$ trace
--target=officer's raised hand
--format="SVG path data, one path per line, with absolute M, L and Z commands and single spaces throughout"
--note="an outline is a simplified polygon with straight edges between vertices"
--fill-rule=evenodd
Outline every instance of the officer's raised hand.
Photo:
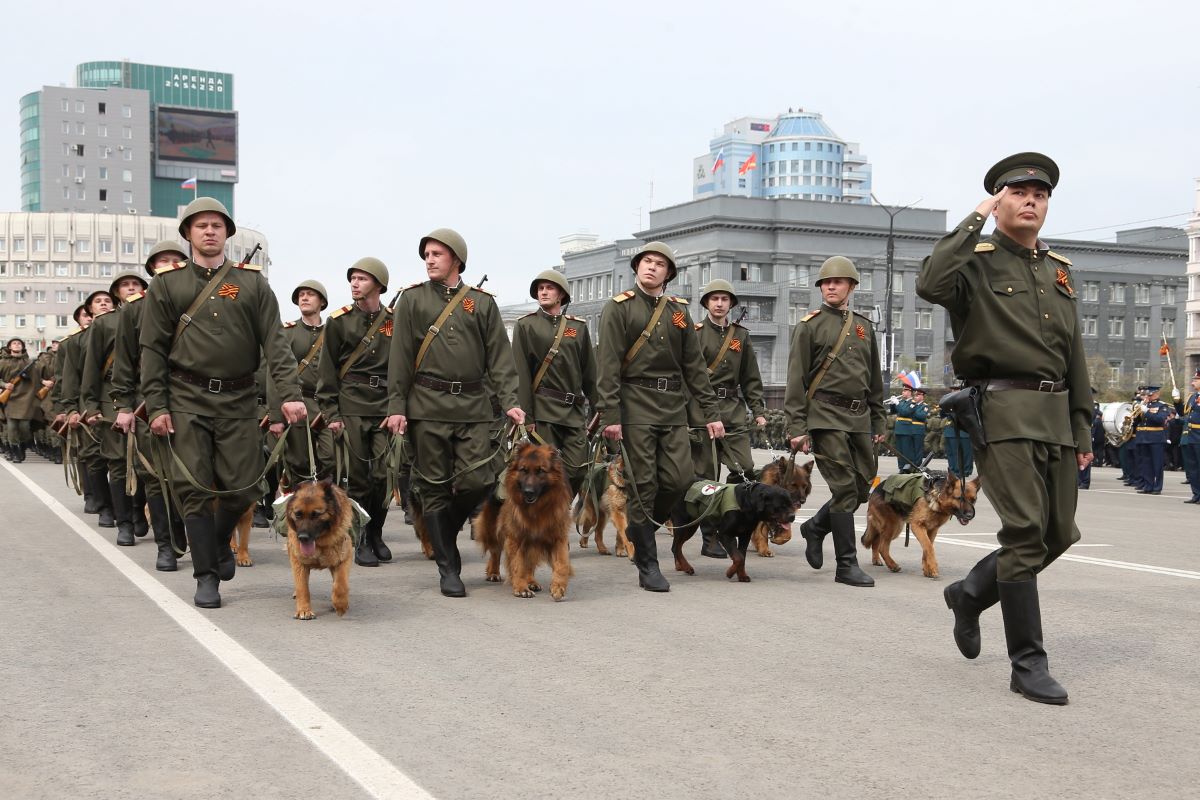
M 989 198 L 981 202 L 977 208 L 975 213 L 985 217 L 990 216 L 992 212 L 996 207 L 1002 198 L 1008 193 L 1009 188 L 1006 184 L 1001 190 Z

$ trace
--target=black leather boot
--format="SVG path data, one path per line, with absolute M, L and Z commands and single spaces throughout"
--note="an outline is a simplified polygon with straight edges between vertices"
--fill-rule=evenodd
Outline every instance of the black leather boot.
M 857 561 L 853 514 L 849 512 L 829 512 L 836 562 L 835 582 L 858 587 L 874 587 L 874 580 L 859 568 Z
M 461 558 L 457 545 L 457 536 L 459 529 L 454 527 L 451 512 L 445 510 L 434 512 L 424 512 L 424 521 L 439 572 L 440 592 L 447 597 L 466 597 L 466 591 L 461 579 Z
M 130 509 L 132 517 L 134 535 L 139 538 L 144 537 L 149 533 L 150 527 L 147 517 L 147 499 L 144 482 L 139 481 L 137 491 L 130 499 Z
M 413 523 L 409 499 L 409 494 L 411 478 L 410 473 L 401 473 L 398 478 L 398 491 L 400 498 L 400 505 L 403 512 L 403 521 L 405 525 L 412 525 Z
M 26 453 L 26 444 L 22 443 L 15 446 L 16 454 L 14 459 L 15 463 L 22 463 L 25 461 Z
M 831 530 L 829 503 L 828 501 L 819 508 L 813 517 L 801 524 L 800 531 L 806 542 L 806 560 L 813 569 L 818 570 L 823 567 L 823 539 Z
M 726 549 L 719 540 L 714 525 L 710 523 L 705 522 L 700 524 L 700 529 L 702 536 L 702 542 L 701 555 L 707 557 L 721 559 L 729 557 Z
M 98 527 L 111 528 L 115 527 L 113 504 L 106 468 L 102 467 L 98 468 L 92 467 L 90 471 L 90 475 L 93 492 L 97 499 L 99 520 Z
M 84 498 L 84 513 L 91 514 L 98 514 L 100 508 L 98 499 L 94 491 L 92 486 L 90 466 L 84 461 L 77 461 L 77 473 Z
M 1026 581 L 998 581 L 999 599 L 1001 606 L 1009 655 L 1012 665 L 1010 689 L 1035 702 L 1057 705 L 1067 705 L 1068 693 L 1049 673 L 1047 656 L 1043 644 L 1040 608 L 1036 579 Z
M 388 514 L 388 506 L 390 498 L 382 497 L 382 492 L 373 498 L 374 502 L 370 512 L 372 519 L 370 525 L 371 534 L 370 541 L 373 551 L 379 562 L 386 563 L 392 561 L 392 553 L 383 540 L 382 530 Z
M 226 509 L 218 505 L 217 509 L 213 517 L 214 523 L 214 530 L 217 541 L 217 546 L 216 550 L 218 575 L 221 581 L 230 581 L 235 577 L 237 564 L 235 555 L 231 547 L 230 542 L 242 513 Z
M 955 582 L 946 587 L 943 594 L 946 603 L 955 615 L 953 633 L 956 644 L 964 657 L 974 659 L 979 655 L 981 648 L 981 638 L 979 622 L 980 613 L 999 601 L 996 566 L 998 551 L 993 551 L 977 563 L 963 580 Z
M 379 567 L 379 561 L 372 544 L 372 530 L 373 516 L 372 520 L 367 522 L 361 531 L 355 550 L 354 560 L 356 565 L 366 567 Z M 367 498 L 354 498 L 368 515 L 372 515 L 371 499 Z
M 131 513 L 130 498 L 125 493 L 124 480 L 115 479 L 109 481 L 109 494 L 112 502 L 113 516 L 117 530 L 116 543 L 121 546 L 132 546 L 136 544 Z
M 167 572 L 177 571 L 177 557 L 172 547 L 166 503 L 160 494 L 146 497 L 157 550 L 155 570 Z
M 194 604 L 198 607 L 215 609 L 221 607 L 221 598 L 219 592 L 218 551 L 221 546 L 228 550 L 228 541 L 221 542 L 216 534 L 213 516 L 187 518 L 186 523 L 187 532 L 191 543 L 193 574 L 197 582 Z
M 648 591 L 655 592 L 668 592 L 671 586 L 662 574 L 658 563 L 655 536 L 657 526 L 652 522 L 638 525 L 628 524 L 625 535 L 634 545 L 634 561 L 639 573 L 639 586 Z

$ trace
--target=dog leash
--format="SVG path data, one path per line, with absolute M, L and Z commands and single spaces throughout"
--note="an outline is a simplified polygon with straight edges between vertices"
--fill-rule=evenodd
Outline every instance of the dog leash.
M 658 528 L 667 527 L 670 520 L 663 522 L 657 521 L 646 508 L 638 491 L 636 477 L 633 472 L 623 438 L 620 442 L 620 451 L 624 469 L 627 474 L 627 486 L 645 517 Z M 718 492 L 710 495 L 700 515 L 696 518 L 680 525 L 680 527 L 686 527 L 697 524 L 707 515 L 719 496 Z M 714 463 L 717 463 L 716 446 L 716 439 L 710 439 Z M 674 528 L 673 522 L 670 527 Z

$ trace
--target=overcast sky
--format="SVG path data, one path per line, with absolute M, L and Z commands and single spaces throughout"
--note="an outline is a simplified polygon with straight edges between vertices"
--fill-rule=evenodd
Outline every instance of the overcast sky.
M 112 59 L 233 72 L 241 128 L 237 222 L 264 231 L 270 242 L 273 284 L 283 298 L 304 277 L 325 281 L 335 303 L 346 302 L 345 268 L 363 254 L 379 256 L 390 266 L 394 288 L 425 278 L 415 247 L 421 235 L 440 225 L 459 229 L 471 248 L 467 276 L 473 283 L 485 272 L 503 304 L 523 301 L 531 276 L 559 261 L 558 236 L 580 230 L 618 239 L 644 227 L 653 189 L 653 208 L 689 201 L 691 164 L 725 122 L 746 115 L 773 116 L 791 106 L 819 112 L 840 137 L 860 143 L 874 170 L 874 192 L 883 202 L 946 209 L 950 226 L 982 200 L 982 174 L 1000 156 L 1035 149 L 1055 157 L 1063 172 L 1044 234 L 1106 239 L 1119 227 L 1184 224 L 1195 204 L 1200 165 L 1200 4 L 1181 2 L 1018 2 L 979 4 L 938 2 L 578 3 L 359 3 L 242 3 L 9 3 L 4 12 L 5 41 L 0 72 L 0 138 L 9 149 L 8 169 L 0 172 L 0 208 L 19 211 L 18 100 L 43 85 L 72 84 L 77 62 Z

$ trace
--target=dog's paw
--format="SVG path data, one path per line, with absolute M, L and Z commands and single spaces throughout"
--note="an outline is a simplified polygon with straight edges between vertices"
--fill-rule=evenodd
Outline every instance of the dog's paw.
M 486 574 L 484 579 L 488 582 L 501 582 L 501 577 L 498 572 L 495 574 Z
M 550 590 L 550 595 L 556 602 L 564 599 L 567 588 L 565 584 L 552 584 Z
M 531 581 L 527 584 L 529 589 L 534 592 L 540 592 L 542 588 L 539 583 L 535 581 Z
M 348 610 L 348 602 L 341 604 L 334 604 L 331 609 L 340 617 L 344 616 Z
M 883 562 L 881 558 L 877 556 L 872 556 L 872 565 L 877 566 L 882 566 Z
M 527 588 L 525 589 L 513 589 L 513 597 L 524 598 L 534 598 L 534 592 Z
M 923 575 L 928 578 L 935 579 L 939 579 L 940 575 L 936 567 L 931 569 L 923 569 Z
M 774 553 L 768 549 L 760 550 L 757 554 L 761 557 L 770 558 L 774 558 Z
M 589 536 L 580 536 L 578 543 L 579 548 L 583 549 L 587 549 L 589 546 Z
M 610 549 L 605 545 L 597 543 L 597 550 L 598 554 L 606 556 L 611 555 Z
M 254 564 L 252 558 L 248 555 L 243 556 L 239 555 L 236 558 L 237 566 L 242 567 L 252 567 Z
M 747 575 L 738 575 L 738 581 L 745 583 L 751 582 L 751 578 Z
M 316 616 L 311 609 L 303 609 L 297 611 L 294 618 L 298 620 L 313 620 Z
M 889 570 L 894 573 L 898 573 L 902 571 L 902 568 L 897 564 L 887 566 Z

